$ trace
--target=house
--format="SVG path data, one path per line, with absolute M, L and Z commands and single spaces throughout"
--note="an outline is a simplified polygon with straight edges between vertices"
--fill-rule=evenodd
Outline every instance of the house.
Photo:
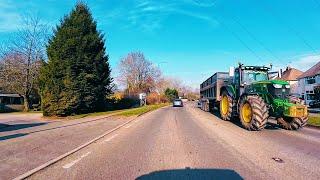
M 303 72 L 297 69 L 291 67 L 287 67 L 285 71 L 283 72 L 281 77 L 280 79 L 284 80 L 288 82 L 289 82 L 290 86 L 290 93 L 293 94 L 299 94 L 298 87 L 298 77 L 302 75 L 303 73 Z
M 4 93 L 0 93 L 0 112 L 5 112 L 18 111 L 22 111 L 24 107 L 23 102 L 23 97 L 21 95 L 17 94 Z
M 314 89 L 315 87 L 320 85 L 320 60 L 319 62 L 308 70 L 298 77 L 299 82 L 298 83 L 298 91 L 301 96 L 305 101 L 306 105 L 309 105 L 310 102 L 315 99 Z

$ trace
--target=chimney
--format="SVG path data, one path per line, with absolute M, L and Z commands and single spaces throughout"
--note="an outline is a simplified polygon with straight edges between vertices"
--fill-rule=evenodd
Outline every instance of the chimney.
M 282 78 L 282 69 L 279 69 L 278 76 L 280 78 Z

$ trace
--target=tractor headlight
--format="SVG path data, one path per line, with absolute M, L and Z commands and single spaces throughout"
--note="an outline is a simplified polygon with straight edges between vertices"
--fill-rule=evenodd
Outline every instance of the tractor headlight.
M 282 88 L 282 85 L 278 84 L 273 84 L 274 88 L 278 88 L 276 89 L 281 88 Z
M 290 87 L 290 85 L 285 85 L 285 88 L 289 89 Z

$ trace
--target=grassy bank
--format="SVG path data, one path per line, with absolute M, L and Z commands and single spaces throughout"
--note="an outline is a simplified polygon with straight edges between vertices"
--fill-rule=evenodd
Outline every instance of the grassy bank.
M 149 105 L 141 107 L 129 109 L 118 110 L 102 112 L 98 112 L 85 114 L 83 114 L 67 117 L 70 119 L 77 119 L 87 117 L 103 116 L 113 114 L 120 116 L 125 116 L 127 117 L 132 116 L 136 116 L 141 115 L 147 112 L 152 111 L 165 106 L 169 104 L 159 104 L 157 105 Z
M 150 111 L 152 111 L 165 106 L 169 104 L 158 104 L 156 105 L 149 105 L 137 108 L 131 109 L 126 110 L 118 114 L 118 115 L 123 116 L 128 116 L 126 117 L 132 116 L 136 116 L 141 115 Z
M 309 115 L 308 125 L 309 124 L 315 126 L 319 126 L 320 128 L 320 115 L 318 114 L 314 114 L 316 115 Z

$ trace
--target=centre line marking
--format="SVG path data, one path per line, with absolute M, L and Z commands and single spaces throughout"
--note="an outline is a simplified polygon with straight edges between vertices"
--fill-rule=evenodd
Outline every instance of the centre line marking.
M 105 142 L 109 142 L 110 141 L 117 136 L 119 135 L 117 134 L 114 135 L 110 137 L 103 141 Z
M 87 152 L 86 154 L 81 155 L 81 157 L 69 163 L 64 165 L 63 168 L 66 169 L 70 168 L 71 167 L 77 163 L 82 159 L 90 154 L 91 154 L 91 152 Z
M 133 125 L 132 124 L 128 124 L 130 125 L 125 126 L 125 128 L 129 128 Z

